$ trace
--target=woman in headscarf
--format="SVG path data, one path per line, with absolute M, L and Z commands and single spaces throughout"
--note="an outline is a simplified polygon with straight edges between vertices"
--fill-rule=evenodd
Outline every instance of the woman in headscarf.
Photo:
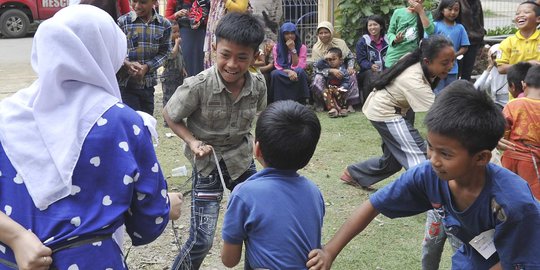
M 312 52 L 312 60 L 316 62 L 324 58 L 329 49 L 334 47 L 338 48 L 342 51 L 344 62 L 347 63 L 347 71 L 350 77 L 350 86 L 347 93 L 347 100 L 348 110 L 351 112 L 355 111 L 352 106 L 360 103 L 359 91 L 357 82 L 354 68 L 355 58 L 343 39 L 333 37 L 334 33 L 334 29 L 331 23 L 327 21 L 324 21 L 318 24 L 317 31 L 318 41 L 313 45 Z M 312 91 L 317 102 L 322 102 L 322 95 L 325 89 L 326 81 L 329 75 L 339 78 L 343 78 L 343 75 L 339 69 L 326 68 L 321 70 L 315 69 L 315 74 L 311 88 Z
M 274 62 L 275 70 L 271 72 L 271 85 L 269 88 L 270 95 L 274 95 L 274 101 L 281 100 L 294 100 L 303 104 L 309 104 L 309 91 L 307 75 L 304 70 L 306 66 L 307 48 L 302 42 L 300 36 L 298 35 L 296 25 L 288 21 L 281 26 L 277 42 L 273 49 Z
M 0 204 L 6 215 L 0 215 L 0 220 L 12 219 L 6 226 L 10 229 L 0 231 L 1 250 L 0 255 L 0 268 L 17 268 L 16 263 L 36 269 L 125 269 L 120 246 L 110 236 L 124 223 L 134 245 L 150 243 L 161 234 L 170 218 L 178 218 L 181 198 L 178 194 L 167 194 L 167 186 L 154 152 L 151 135 L 156 120 L 146 114 L 140 115 L 120 102 L 120 94 L 115 74 L 123 64 L 127 49 L 126 37 L 106 11 L 90 5 L 73 5 L 60 10 L 55 16 L 41 24 L 35 35 L 32 53 L 32 66 L 39 78 L 28 88 L 23 89 L 0 103 Z M 24 254 L 31 251 L 33 247 L 38 247 L 37 257 L 30 264 Z M 9 237 L 27 239 L 19 244 L 9 241 Z M 8 236 L 11 231 L 20 234 Z M 49 248 L 41 246 L 40 241 Z

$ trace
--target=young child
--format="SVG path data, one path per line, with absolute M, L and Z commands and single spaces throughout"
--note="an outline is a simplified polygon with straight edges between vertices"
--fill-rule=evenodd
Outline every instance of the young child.
M 509 92 L 512 99 L 525 96 L 524 88 L 523 86 L 523 82 L 529 70 L 533 65 L 528 62 L 520 62 L 511 66 L 508 70 L 507 76 Z
M 501 160 L 503 166 L 517 174 L 527 181 L 535 197 L 540 201 L 540 174 L 538 169 L 540 165 L 540 66 L 534 66 L 529 69 L 523 82 L 524 87 L 528 92 L 526 97 L 515 99 L 508 103 L 503 110 L 504 115 L 507 123 L 504 138 L 511 143 L 511 147 L 506 149 L 503 154 Z M 510 70 L 519 64 L 515 64 L 508 72 L 510 77 Z
M 465 28 L 461 25 L 460 4 L 458 0 L 442 0 L 439 5 L 435 13 L 435 34 L 437 34 L 445 36 L 453 42 L 456 58 L 452 69 L 449 73 L 446 78 L 440 80 L 438 85 L 434 90 L 435 94 L 439 94 L 444 88 L 452 82 L 458 79 L 458 63 L 457 58 L 464 55 L 467 51 L 470 44 Z
M 514 20 L 518 29 L 517 33 L 508 37 L 502 41 L 500 47 L 501 53 L 500 57 L 496 60 L 499 72 L 502 74 L 506 74 L 510 66 L 519 62 L 529 62 L 532 64 L 540 64 L 540 30 L 536 29 L 540 22 L 540 5 L 534 2 L 523 2 L 518 7 Z
M 344 63 L 342 51 L 336 47 L 329 48 L 324 58 L 319 60 L 315 65 L 315 72 L 325 77 L 326 84 L 323 93 L 323 98 L 329 117 L 334 118 L 339 116 L 346 117 L 348 113 L 347 106 L 347 92 L 350 86 L 350 77 L 347 71 L 347 64 Z M 341 73 L 341 77 L 337 77 L 331 73 L 322 71 L 328 71 L 329 68 L 338 69 Z
M 232 267 L 238 264 L 242 251 L 242 244 L 245 243 L 246 269 L 304 269 L 309 250 L 321 247 L 321 232 L 325 209 L 323 197 L 317 186 L 307 178 L 296 173 L 308 164 L 316 148 L 321 132 L 321 126 L 315 113 L 306 107 L 294 101 L 288 100 L 272 103 L 259 116 L 256 127 L 254 156 L 264 168 L 236 188 L 233 192 L 225 215 L 222 236 L 224 241 L 221 257 L 225 266 Z
M 263 26 L 251 14 L 231 12 L 223 17 L 216 29 L 217 53 L 216 65 L 192 77 L 187 78 L 170 99 L 163 112 L 164 117 L 169 126 L 185 143 L 184 153 L 187 159 L 193 162 L 192 205 L 190 236 L 174 263 L 172 269 L 198 269 L 212 245 L 224 188 L 233 189 L 235 185 L 243 181 L 256 172 L 253 156 L 253 139 L 250 133 L 256 113 L 266 107 L 266 87 L 263 76 L 259 73 L 255 74 L 248 71 L 250 66 L 258 56 L 260 43 L 264 40 Z M 226 188 L 220 183 L 224 180 Z M 218 165 L 214 160 L 217 155 Z M 219 178 L 222 173 L 224 179 Z M 219 172 L 217 166 L 221 168 Z
M 267 38 L 260 46 L 260 53 L 253 66 L 257 68 L 264 76 L 267 87 L 269 87 L 271 82 L 270 78 L 271 76 L 271 72 L 275 69 L 274 65 L 272 52 L 275 41 L 271 39 Z M 273 102 L 273 96 L 270 95 L 270 93 L 267 93 L 267 104 Z
M 424 33 L 431 35 L 434 31 L 434 26 L 432 16 L 429 12 L 426 13 L 423 6 L 423 0 L 408 0 L 408 7 L 400 8 L 395 10 L 392 16 L 388 30 L 388 40 L 390 44 L 387 53 L 385 61 L 385 67 L 389 68 L 405 54 L 418 48 L 420 40 L 424 37 Z
M 328 269 L 340 251 L 380 213 L 391 218 L 410 216 L 432 209 L 441 217 L 445 226 L 465 244 L 452 256 L 452 269 L 536 269 L 540 262 L 539 254 L 540 250 L 540 204 L 534 198 L 527 184 L 518 176 L 506 169 L 490 163 L 491 152 L 504 133 L 505 121 L 500 111 L 485 93 L 475 90 L 471 83 L 464 81 L 456 81 L 438 96 L 425 118 L 425 122 L 428 132 L 427 136 L 429 161 L 424 162 L 402 174 L 397 180 L 375 193 L 358 208 L 323 249 L 310 252 L 307 267 L 311 269 Z
M 171 34 L 171 38 L 174 42 L 174 46 L 171 51 L 166 60 L 165 60 L 163 73 L 161 74 L 161 78 L 163 93 L 163 108 L 170 98 L 179 86 L 183 84 L 184 79 L 187 75 L 185 68 L 182 50 L 180 46 L 182 40 L 180 36 L 179 27 L 177 21 L 171 21 L 172 26 L 171 27 L 172 32 Z
M 474 85 L 476 89 L 489 93 L 497 106 L 498 106 L 502 109 L 507 103 L 509 98 L 508 83 L 506 74 L 500 74 L 496 67 L 496 60 L 498 53 L 500 55 L 499 44 L 494 44 L 493 46 L 489 47 L 487 55 L 488 64 L 487 68 L 475 82 Z
M 118 19 L 118 24 L 127 37 L 128 54 L 122 69 L 117 75 L 118 80 L 123 102 L 133 109 L 145 112 L 153 116 L 154 109 L 154 87 L 157 83 L 157 70 L 165 61 L 172 47 L 171 34 L 171 26 L 170 22 L 156 12 L 153 7 L 157 0 L 132 0 L 132 11 Z

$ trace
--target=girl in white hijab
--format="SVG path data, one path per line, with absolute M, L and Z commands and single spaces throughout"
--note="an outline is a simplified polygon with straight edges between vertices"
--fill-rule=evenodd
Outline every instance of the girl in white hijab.
M 53 267 L 60 269 L 125 269 L 120 249 L 111 238 L 111 234 L 124 223 L 135 246 L 151 242 L 162 232 L 169 218 L 169 199 L 174 211 L 171 216 L 176 218 L 179 214 L 180 197 L 175 194 L 169 197 L 166 184 L 156 159 L 149 130 L 145 126 L 143 118 L 120 102 L 120 95 L 115 75 L 125 59 L 127 47 L 125 35 L 107 13 L 91 5 L 75 5 L 62 9 L 52 18 L 42 23 L 35 34 L 32 52 L 32 66 L 39 78 L 29 87 L 0 102 L 0 205 L 5 214 L 0 216 L 3 221 L 8 216 L 23 228 L 29 230 L 53 252 L 31 241 L 40 257 L 26 260 L 25 264 L 34 265 L 33 269 Z M 20 260 L 20 255 L 4 233 L 0 233 L 0 240 L 9 247 L 1 246 L 0 263 L 12 267 Z M 97 241 L 101 245 L 91 245 Z

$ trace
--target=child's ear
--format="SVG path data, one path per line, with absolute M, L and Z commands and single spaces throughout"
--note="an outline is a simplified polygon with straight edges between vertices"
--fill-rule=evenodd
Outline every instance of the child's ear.
M 486 166 L 490 161 L 492 156 L 492 152 L 488 150 L 483 150 L 475 154 L 475 161 L 477 166 Z

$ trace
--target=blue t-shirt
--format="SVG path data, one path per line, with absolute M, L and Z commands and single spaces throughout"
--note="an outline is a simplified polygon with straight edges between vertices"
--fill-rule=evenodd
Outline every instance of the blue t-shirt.
M 167 186 L 156 157 L 149 130 L 144 126 L 142 118 L 128 106 L 119 103 L 110 108 L 91 129 L 83 144 L 79 159 L 73 172 L 72 183 L 72 194 L 52 204 L 46 209 L 42 211 L 36 208 L 23 182 L 15 180 L 19 177 L 0 144 L 0 209 L 25 228 L 32 230 L 45 245 L 55 249 L 70 243 L 100 235 L 110 235 L 124 223 L 134 245 L 146 244 L 157 238 L 167 225 L 169 218 Z M 57 269 L 125 269 L 122 259 L 122 252 L 110 237 L 99 241 L 66 249 L 53 253 L 53 266 Z M 12 250 L 0 242 L 0 258 L 15 263 Z M 1 264 L 0 269 L 11 269 Z
M 435 27 L 434 34 L 442 35 L 445 36 L 453 42 L 455 53 L 462 47 L 469 46 L 470 44 L 467 33 L 465 29 L 462 24 L 457 23 L 452 26 L 447 25 L 442 21 L 434 21 Z M 458 74 L 458 64 L 456 59 L 454 65 L 452 69 L 448 74 Z
M 312 182 L 295 171 L 288 171 L 266 168 L 252 176 L 246 181 L 235 188 L 231 195 L 224 221 L 222 232 L 222 237 L 225 242 L 232 244 L 241 244 L 245 241 L 247 260 L 251 268 L 284 269 L 306 269 L 307 255 L 312 249 L 321 247 L 321 230 L 325 211 L 323 198 L 317 186 Z
M 439 179 L 433 169 L 430 162 L 426 161 L 408 170 L 395 181 L 372 195 L 370 200 L 374 207 L 382 214 L 391 218 L 415 215 L 433 209 L 442 217 L 443 224 L 465 244 L 452 257 L 452 269 L 488 269 L 500 260 L 502 265 L 503 269 L 540 269 L 540 204 L 533 196 L 526 182 L 518 176 L 506 169 L 490 163 L 486 168 L 486 180 L 484 188 L 471 206 L 462 212 L 454 208 L 453 198 L 447 181 Z M 486 261 L 469 243 L 474 237 L 491 229 L 495 229 L 494 242 L 497 251 Z

